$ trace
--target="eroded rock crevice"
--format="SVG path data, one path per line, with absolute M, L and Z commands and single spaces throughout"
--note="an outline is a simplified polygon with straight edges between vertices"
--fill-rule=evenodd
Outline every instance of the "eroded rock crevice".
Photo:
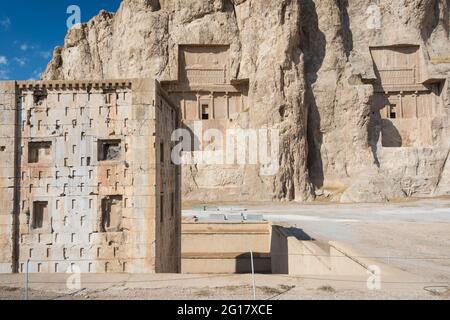
M 400 191 L 410 178 L 415 186 L 413 194 L 446 194 L 441 177 L 445 177 L 446 135 L 448 131 L 448 76 L 450 71 L 449 0 L 380 1 L 370 4 L 362 0 L 288 0 L 274 1 L 244 0 L 124 0 L 116 14 L 102 12 L 81 28 L 70 30 L 63 47 L 56 49 L 43 79 L 157 78 L 163 81 L 179 81 L 179 45 L 229 45 L 229 75 L 232 80 L 248 79 L 248 103 L 234 121 L 233 126 L 244 128 L 270 127 L 281 130 L 278 174 L 262 178 L 257 167 L 241 166 L 219 169 L 219 178 L 212 176 L 211 167 L 196 166 L 182 172 L 185 178 L 184 197 L 189 200 L 311 200 L 315 193 L 336 201 L 384 201 L 401 196 Z M 429 120 L 396 120 L 389 132 L 386 119 L 375 120 L 374 102 L 385 113 L 388 107 L 392 116 L 400 107 L 392 99 L 393 89 L 383 105 L 377 97 L 377 79 L 382 78 L 373 59 L 373 48 L 393 48 L 406 45 L 418 47 L 420 72 L 413 85 L 438 86 L 434 91 L 439 111 L 431 114 Z M 415 140 L 409 147 L 391 139 L 391 148 L 378 142 L 384 139 L 386 145 L 395 129 L 404 143 L 410 136 L 405 130 L 422 132 L 431 138 L 425 145 Z M 408 106 L 422 91 L 403 88 L 400 92 L 409 91 L 404 100 Z M 385 72 L 395 78 L 403 67 L 401 62 Z M 413 173 L 413 167 L 419 167 L 417 174 Z M 218 192 L 218 185 L 227 186 Z M 433 187 L 437 182 L 441 187 Z

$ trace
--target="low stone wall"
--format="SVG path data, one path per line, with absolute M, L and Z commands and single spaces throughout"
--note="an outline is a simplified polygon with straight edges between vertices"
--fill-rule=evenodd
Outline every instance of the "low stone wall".
M 254 264 L 256 273 L 271 273 L 271 268 L 270 247 L 271 225 L 267 222 L 253 223 L 248 222 L 244 223 L 184 223 L 182 229 L 182 273 L 193 274 L 202 274 L 206 273 L 219 274 L 247 273 L 251 272 L 251 257 L 250 252 L 252 251 L 254 255 Z
M 278 226 L 273 226 L 272 231 L 271 268 L 273 274 L 306 275 L 360 276 L 366 275 L 371 262 L 365 259 L 360 258 L 353 252 L 345 246 L 335 242 L 331 242 L 327 244 L 314 241 L 303 241 L 294 236 L 289 230 Z
M 299 275 L 365 276 L 369 267 L 373 262 L 362 258 L 344 245 L 336 242 L 324 243 L 312 240 L 302 240 L 301 233 L 307 238 L 309 237 L 298 229 L 293 230 L 274 225 L 266 222 L 251 223 L 247 222 L 233 223 L 220 222 L 200 223 L 189 222 L 183 224 L 182 239 L 182 273 L 191 274 L 224 274 L 251 273 L 251 251 L 253 252 L 255 272 L 260 273 Z

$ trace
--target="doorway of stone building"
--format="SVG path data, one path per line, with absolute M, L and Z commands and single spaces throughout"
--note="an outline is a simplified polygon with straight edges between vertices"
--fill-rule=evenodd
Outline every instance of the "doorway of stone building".
M 202 103 L 201 108 L 202 116 L 202 120 L 209 120 L 210 118 L 210 107 L 209 103 Z

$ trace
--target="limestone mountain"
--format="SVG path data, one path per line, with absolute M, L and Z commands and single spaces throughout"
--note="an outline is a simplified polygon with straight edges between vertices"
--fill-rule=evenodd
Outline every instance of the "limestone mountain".
M 247 165 L 215 166 L 202 165 L 184 166 L 184 199 L 205 201 L 270 200 L 286 200 L 307 201 L 319 197 L 346 202 L 384 201 L 413 196 L 430 196 L 450 194 L 449 129 L 450 28 L 449 19 L 450 0 L 381 0 L 375 1 L 351 0 L 124 0 L 117 13 L 101 12 L 87 23 L 69 30 L 63 46 L 55 49 L 53 57 L 42 77 L 46 80 L 90 80 L 112 78 L 156 78 L 163 82 L 176 80 L 179 76 L 179 46 L 184 45 L 208 46 L 225 45 L 229 47 L 229 75 L 232 82 L 248 78 L 248 102 L 230 126 L 241 128 L 275 128 L 280 130 L 279 171 L 273 176 L 260 176 L 259 166 Z

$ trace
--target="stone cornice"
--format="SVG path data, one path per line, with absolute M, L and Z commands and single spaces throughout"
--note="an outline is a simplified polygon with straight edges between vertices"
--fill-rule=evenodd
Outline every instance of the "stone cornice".
M 22 90 L 31 89 L 35 90 L 44 89 L 52 90 L 67 89 L 78 89 L 95 88 L 102 89 L 125 88 L 131 88 L 136 79 L 113 79 L 109 80 L 107 79 L 105 80 L 80 80 L 82 81 L 74 80 L 61 80 L 39 81 L 17 81 L 16 84 L 17 88 Z

